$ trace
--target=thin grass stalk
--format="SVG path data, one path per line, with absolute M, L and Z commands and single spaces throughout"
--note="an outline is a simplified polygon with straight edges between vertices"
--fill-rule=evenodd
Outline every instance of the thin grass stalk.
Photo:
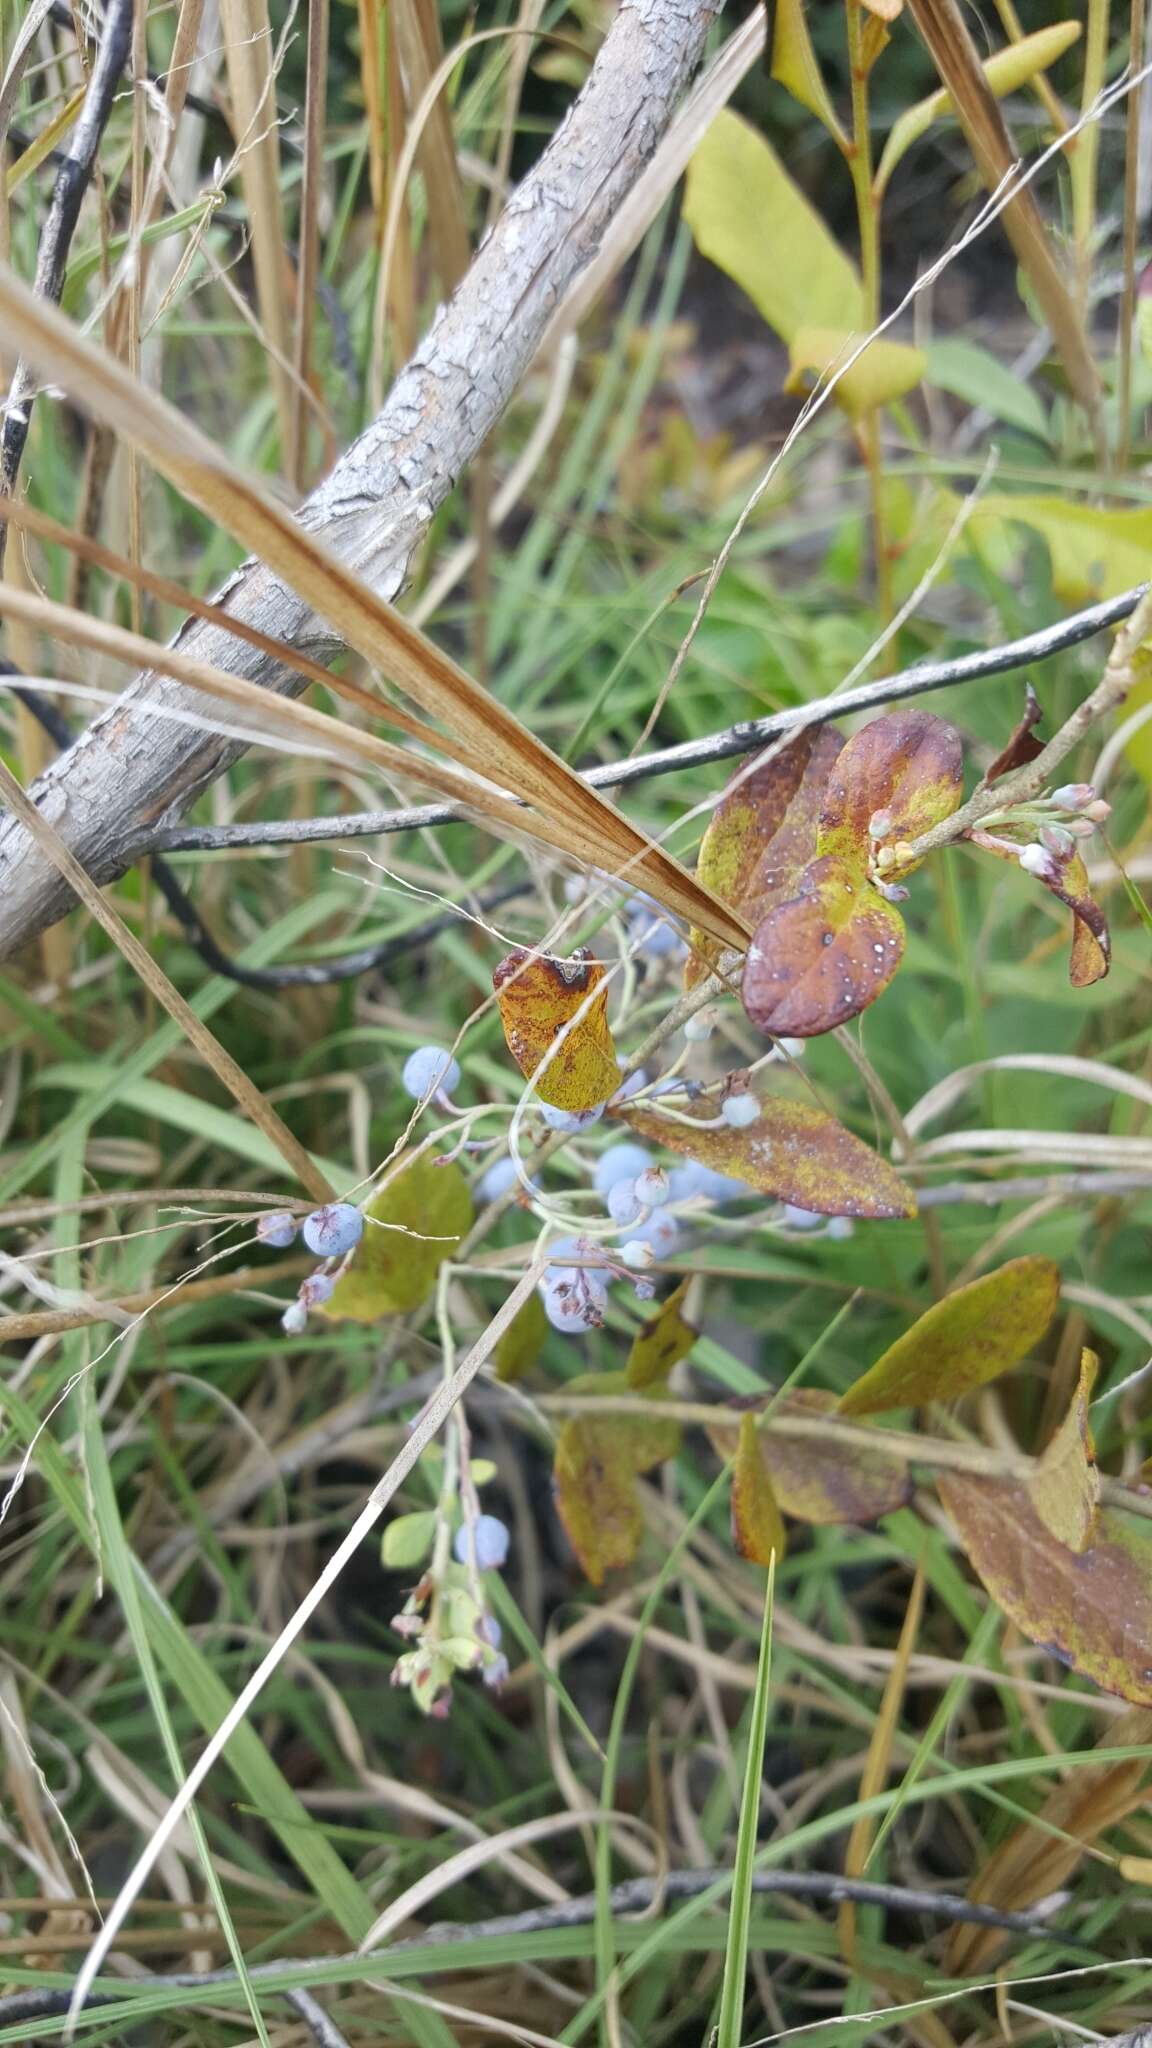
M 433 95 L 419 138 L 418 155 L 424 178 L 429 234 L 444 295 L 452 293 L 468 266 L 470 250 L 462 183 L 459 173 L 450 107 L 442 94 Z M 444 57 L 436 10 L 424 0 L 391 0 L 390 21 L 400 60 L 409 118 L 413 117 Z
M 1098 123 L 1090 123 L 1077 138 L 1069 156 L 1072 203 L 1072 222 L 1075 253 L 1077 301 L 1080 319 L 1086 325 L 1089 317 L 1093 246 L 1096 221 L 1100 130 Z M 1110 0 L 1087 0 L 1087 12 L 1081 104 L 1082 114 L 1094 104 L 1104 87 L 1108 47 Z
M 269 341 L 269 372 L 276 401 L 282 457 L 291 444 L 293 410 L 291 376 L 287 367 L 293 356 L 289 301 L 285 286 L 285 229 L 280 187 L 280 164 L 272 35 L 266 0 L 219 0 L 232 105 L 234 137 L 240 160 L 241 181 L 250 228 L 260 321 Z
M 1129 96 L 1127 111 L 1124 200 L 1123 257 L 1123 285 L 1119 317 L 1117 394 L 1118 402 L 1117 470 L 1122 477 L 1128 471 L 1131 453 L 1132 375 L 1137 286 L 1136 266 L 1139 229 L 1139 196 L 1142 117 L 1144 106 L 1144 91 L 1138 90 Z M 1129 70 L 1135 76 L 1144 64 L 1145 0 L 1130 0 Z
M 943 84 L 947 87 L 982 178 L 990 192 L 998 190 L 1017 158 L 995 97 L 989 88 L 958 0 L 908 0 L 908 9 L 931 54 Z M 1036 295 L 1059 352 L 1073 394 L 1087 414 L 1098 446 L 1104 450 L 1100 384 L 1092 350 L 1075 302 L 1060 271 L 1046 227 L 1030 190 L 1019 190 L 1005 203 L 1002 214 L 1005 230 Z
M 309 0 L 308 9 L 303 159 L 298 232 L 297 282 L 293 363 L 296 383 L 292 396 L 291 427 L 285 466 L 297 489 L 303 491 L 308 481 L 307 418 L 307 389 L 311 380 L 315 300 L 319 263 L 319 205 L 323 176 L 330 0 Z
M 852 102 L 852 136 L 849 161 L 856 201 L 864 304 L 863 321 L 865 332 L 871 332 L 880 320 L 880 206 L 874 191 L 870 124 L 869 65 L 865 41 L 866 25 L 872 21 L 860 0 L 845 0 Z M 893 610 L 890 560 L 885 521 L 881 449 L 882 411 L 875 408 L 863 421 L 860 435 L 868 476 L 873 535 L 877 604 L 882 626 L 888 626 Z

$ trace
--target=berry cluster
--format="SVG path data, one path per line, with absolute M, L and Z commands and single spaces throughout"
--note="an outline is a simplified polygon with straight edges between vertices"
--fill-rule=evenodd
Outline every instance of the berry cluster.
M 285 1309 L 281 1321 L 286 1334 L 302 1334 L 310 1310 L 331 1298 L 341 1272 L 362 1239 L 365 1225 L 362 1211 L 352 1203 L 333 1202 L 308 1213 L 301 1223 L 288 1211 L 266 1213 L 256 1221 L 257 1238 L 267 1246 L 283 1250 L 294 1243 L 298 1227 L 306 1247 L 323 1262 L 301 1284 L 296 1300 Z

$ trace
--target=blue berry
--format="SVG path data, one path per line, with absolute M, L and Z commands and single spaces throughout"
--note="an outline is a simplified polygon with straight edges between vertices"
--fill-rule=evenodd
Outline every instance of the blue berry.
M 651 1246 L 645 1241 L 634 1237 L 623 1244 L 620 1251 L 622 1262 L 631 1269 L 641 1270 L 652 1263 L 654 1256 Z
M 719 1172 L 697 1162 L 691 1162 L 673 1169 L 669 1176 L 671 1197 L 675 1203 L 694 1198 L 705 1198 L 719 1205 L 747 1196 L 755 1192 L 746 1182 Z
M 541 1103 L 539 1107 L 543 1120 L 551 1130 L 573 1133 L 589 1127 L 601 1119 L 605 1105 L 601 1104 L 580 1112 L 572 1112 Z
M 854 1236 L 854 1224 L 851 1217 L 843 1216 L 834 1216 L 827 1221 L 826 1235 L 832 1240 L 845 1240 Z
M 305 1279 L 300 1288 L 299 1299 L 307 1310 L 329 1300 L 335 1291 L 336 1277 L 320 1270 Z
M 481 1514 L 471 1528 L 466 1523 L 457 1531 L 454 1541 L 454 1556 L 460 1564 L 469 1564 L 472 1555 L 470 1538 L 474 1540 L 476 1565 L 481 1570 L 499 1570 L 505 1563 L 509 1552 L 510 1536 L 506 1525 L 496 1516 Z
M 658 1208 L 646 1220 L 635 1227 L 632 1234 L 634 1240 L 649 1245 L 655 1259 L 669 1258 L 676 1248 L 680 1237 L 679 1226 L 674 1218 Z
M 539 1290 L 546 1315 L 552 1326 L 566 1334 L 575 1334 L 600 1324 L 607 1299 L 608 1275 L 604 1269 L 550 1263 L 545 1270 Z M 549 1249 L 552 1257 L 583 1256 L 591 1249 L 587 1242 L 573 1237 L 555 1239 Z
M 760 1104 L 758 1099 L 748 1090 L 727 1097 L 722 1104 L 720 1113 L 723 1120 L 729 1127 L 736 1129 L 748 1128 L 757 1121 L 760 1115 Z
M 460 1083 L 461 1071 L 458 1063 L 447 1050 L 435 1045 L 424 1045 L 410 1054 L 402 1070 L 402 1084 L 406 1092 L 415 1100 L 422 1101 L 439 1090 L 452 1094 Z
M 626 1100 L 633 1096 L 648 1085 L 648 1076 L 645 1069 L 640 1068 L 623 1081 L 611 1099 L 615 1102 Z
M 652 1165 L 652 1156 L 643 1146 L 626 1141 L 613 1145 L 600 1155 L 595 1164 L 593 1175 L 593 1185 L 599 1194 L 605 1197 L 618 1182 L 632 1179 Z
M 298 1300 L 288 1305 L 281 1318 L 281 1326 L 287 1334 L 301 1334 L 307 1325 L 307 1311 L 303 1303 Z
M 336 1202 L 317 1209 L 305 1218 L 302 1228 L 302 1235 L 309 1250 L 321 1257 L 339 1257 L 352 1251 L 360 1241 L 364 1230 L 364 1218 L 359 1208 L 349 1203 Z
M 823 1215 L 786 1202 L 784 1206 L 783 1219 L 790 1228 L 798 1230 L 810 1230 L 822 1227 L 826 1220 Z
M 658 1208 L 666 1204 L 670 1198 L 670 1183 L 668 1174 L 660 1167 L 653 1166 L 638 1175 L 634 1184 L 636 1197 L 644 1208 Z
M 282 1249 L 291 1246 L 295 1240 L 298 1223 L 297 1218 L 286 1212 L 271 1212 L 259 1217 L 256 1224 L 256 1234 L 261 1243 L 273 1248 Z
M 508 1658 L 501 1653 L 487 1661 L 482 1672 L 482 1682 L 486 1688 L 499 1691 L 508 1680 L 510 1668 Z
M 638 895 L 629 900 L 624 909 L 630 948 L 644 957 L 654 959 L 682 954 L 686 949 L 681 935 L 660 907 L 650 897 Z
M 477 1631 L 483 1641 L 495 1649 L 499 1649 L 502 1642 L 502 1628 L 495 1616 L 485 1613 L 481 1617 L 477 1625 Z
M 642 1205 L 637 1192 L 636 1182 L 624 1179 L 614 1184 L 608 1193 L 606 1206 L 613 1221 L 623 1228 L 633 1224 L 640 1213 Z
M 491 1165 L 480 1178 L 476 1191 L 480 1199 L 487 1202 L 493 1201 L 516 1187 L 519 1183 L 518 1169 L 511 1157 L 504 1157 Z
M 563 1334 L 582 1334 L 596 1323 L 590 1317 L 589 1301 L 580 1298 L 574 1287 L 562 1282 L 555 1286 L 541 1288 L 541 1299 L 546 1317 L 551 1326 Z

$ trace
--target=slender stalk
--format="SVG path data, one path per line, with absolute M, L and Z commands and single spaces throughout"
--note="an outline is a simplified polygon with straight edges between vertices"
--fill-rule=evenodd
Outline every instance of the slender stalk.
M 1073 234 L 1075 247 L 1077 305 L 1081 320 L 1086 325 L 1089 307 L 1098 177 L 1099 125 L 1091 122 L 1078 137 L 1069 158 L 1072 193 Z M 1089 110 L 1103 90 L 1108 44 L 1110 0 L 1088 0 L 1081 112 Z
M 851 83 L 852 139 L 848 160 L 856 201 L 863 290 L 863 322 L 866 333 L 877 327 L 880 315 L 880 269 L 879 208 L 874 192 L 869 107 L 867 52 L 865 46 L 866 11 L 861 0 L 846 0 L 848 47 Z M 869 413 L 860 430 L 860 440 L 868 476 L 875 564 L 877 604 L 883 625 L 892 618 L 891 566 L 884 515 L 881 446 L 882 412 L 878 409 Z
M 1128 469 L 1130 456 L 1132 393 L 1132 348 L 1136 309 L 1136 265 L 1138 230 L 1138 199 L 1143 91 L 1139 89 L 1129 95 L 1127 110 L 1123 248 L 1123 287 L 1119 319 L 1117 393 L 1118 397 L 1117 472 L 1123 475 Z M 1144 63 L 1144 0 L 1130 0 L 1129 71 L 1135 76 Z

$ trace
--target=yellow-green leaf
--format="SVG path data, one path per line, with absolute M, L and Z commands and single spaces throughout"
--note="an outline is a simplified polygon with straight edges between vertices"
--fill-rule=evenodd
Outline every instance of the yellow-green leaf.
M 497 1343 L 493 1355 L 497 1381 L 508 1384 L 520 1380 L 535 1364 L 543 1347 L 549 1326 L 539 1295 L 534 1292 L 524 1303 Z
M 626 1369 L 626 1382 L 633 1391 L 645 1391 L 665 1384 L 675 1364 L 690 1354 L 699 1332 L 683 1318 L 682 1310 L 689 1283 L 687 1276 L 667 1298 L 656 1313 L 646 1321 L 632 1342 Z
M 842 1396 L 839 1412 L 852 1415 L 955 1398 L 998 1377 L 1025 1356 L 1042 1337 L 1056 1310 L 1060 1287 L 1059 1269 L 1047 1258 L 1026 1255 L 954 1291 L 935 1304 Z
M 880 339 L 870 342 L 863 352 L 853 358 L 861 337 L 839 329 L 804 325 L 790 338 L 790 368 L 785 390 L 803 393 L 810 384 L 840 371 L 835 387 L 834 398 L 854 422 L 906 395 L 920 383 L 927 370 L 927 358 L 921 349 Z
M 774 10 L 771 76 L 817 117 L 845 151 L 848 147 L 848 139 L 837 117 L 823 78 L 809 35 L 804 0 L 778 0 Z
M 1147 579 L 1152 555 L 1152 508 L 1103 509 L 1074 503 L 1056 494 L 994 493 L 982 498 L 973 510 L 968 530 L 971 539 L 982 548 L 987 541 L 998 547 L 1014 525 L 1022 525 L 1045 540 L 1050 556 L 1054 592 L 1076 606 L 1117 595 Z
M 473 1208 L 468 1185 L 456 1164 L 436 1165 L 427 1150 L 408 1155 L 407 1163 L 391 1176 L 364 1210 L 365 1231 L 349 1267 L 320 1313 L 333 1318 L 345 1317 L 364 1322 L 419 1307 L 431 1292 L 441 1263 L 453 1252 L 472 1222 Z
M 655 1403 L 650 1415 L 577 1415 L 564 1422 L 557 1440 L 554 1471 L 557 1509 L 574 1551 L 591 1584 L 602 1585 L 607 1570 L 625 1567 L 636 1555 L 643 1533 L 643 1517 L 634 1482 L 637 1476 L 676 1453 L 681 1438 L 678 1423 L 661 1416 Z M 602 1394 L 626 1391 L 628 1382 L 623 1372 L 584 1376 L 570 1383 L 568 1391 L 585 1390 Z
M 1038 1518 L 1059 1542 L 1077 1553 L 1086 1549 L 1091 1538 L 1097 1514 L 1100 1485 L 1088 1415 L 1088 1409 L 1098 1369 L 1098 1358 L 1087 1348 L 1082 1351 L 1077 1387 L 1068 1409 L 1039 1462 L 1039 1468 L 1027 1483 L 1027 1493 Z
M 572 1113 L 602 1105 L 620 1084 L 619 1067 L 607 1018 L 608 989 L 603 964 L 590 958 L 584 948 L 566 962 L 516 949 L 505 957 L 492 976 L 507 1045 L 525 1079 L 534 1080 L 535 1091 L 543 1103 Z
M 1081 22 L 1070 20 L 1050 25 L 996 53 L 982 64 L 985 77 L 995 96 L 1004 98 L 1052 66 L 1072 45 L 1081 33 Z M 891 129 L 876 172 L 874 187 L 877 196 L 882 195 L 898 162 L 934 122 L 954 112 L 950 94 L 942 88 L 903 112 Z
M 386 1524 L 381 1541 L 381 1560 L 386 1569 L 399 1570 L 414 1569 L 423 1563 L 432 1549 L 438 1518 L 436 1510 L 430 1509 L 397 1516 Z
M 775 1558 L 782 1559 L 786 1548 L 785 1530 L 767 1466 L 763 1457 L 755 1417 L 750 1413 L 741 1418 L 731 1484 L 731 1515 L 733 1538 L 738 1553 L 752 1562 L 766 1566 Z
M 939 1482 L 940 1494 L 973 1566 L 992 1597 L 1023 1633 L 1105 1690 L 1138 1704 L 1152 1704 L 1152 1525 L 1112 1507 L 1101 1509 L 1091 1542 L 1079 1553 L 1057 1540 L 1038 1515 L 1024 1486 L 951 1474 Z
M 762 1098 L 758 1120 L 752 1126 L 693 1129 L 692 1120 L 710 1121 L 710 1106 L 688 1108 L 683 1119 L 674 1122 L 654 1108 L 623 1106 L 619 1115 L 640 1135 L 711 1168 L 743 1180 L 759 1192 L 820 1214 L 888 1218 L 915 1214 L 915 1197 L 887 1161 L 824 1111 L 811 1104 L 774 1096 Z
M 864 331 L 864 302 L 859 274 L 793 180 L 768 141 L 738 115 L 725 108 L 716 116 L 697 147 L 688 167 L 683 212 L 701 252 L 729 274 L 751 299 L 767 322 L 788 342 L 804 325 Z

